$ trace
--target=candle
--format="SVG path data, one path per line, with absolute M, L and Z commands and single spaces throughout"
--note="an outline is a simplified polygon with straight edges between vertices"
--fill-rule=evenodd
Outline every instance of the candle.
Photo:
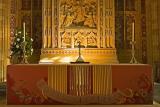
M 25 21 L 23 24 L 23 30 L 24 36 L 23 34 L 24 38 L 24 43 L 25 41 Z
M 132 41 L 135 41 L 135 23 L 133 21 L 132 26 Z

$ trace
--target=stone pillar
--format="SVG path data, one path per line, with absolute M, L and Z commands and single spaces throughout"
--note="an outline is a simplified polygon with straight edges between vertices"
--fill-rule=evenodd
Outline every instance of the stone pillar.
M 158 14 L 157 12 L 158 18 L 157 17 L 158 21 L 158 32 L 159 30 L 158 35 L 158 46 L 159 50 L 158 48 L 159 52 L 158 51 L 159 55 L 159 59 L 158 59 L 160 62 L 160 0 L 158 0 L 158 4 L 157 2 L 158 6 L 158 10 L 157 8 Z
M 98 18 L 97 21 L 97 28 L 98 26 L 97 31 L 98 36 L 97 39 L 97 47 L 100 48 L 101 48 L 101 31 L 100 30 L 101 28 L 100 23 L 101 25 L 100 20 L 102 18 Z M 101 15 L 100 8 L 98 8 L 98 13 L 97 13 L 99 17 Z M 101 3 L 100 0 L 98 1 L 98 5 L 99 7 Z
M 104 0 L 106 1 L 105 5 L 106 3 L 105 12 L 106 23 L 105 28 L 106 26 L 105 32 L 107 37 L 106 38 L 106 43 L 105 43 L 108 49 L 109 48 L 115 48 L 115 11 L 114 0 Z
M 42 21 L 43 19 L 42 23 L 43 29 L 42 27 L 43 37 L 43 46 L 41 47 L 46 48 L 51 48 L 52 46 L 52 0 L 42 0 L 42 15 L 43 13 L 42 17 Z
M 106 48 L 106 31 L 105 33 L 106 27 L 106 21 L 107 23 L 105 12 L 106 6 L 108 2 L 108 0 L 103 0 L 103 16 L 102 14 L 103 20 L 103 24 L 102 22 L 103 29 L 102 27 L 103 31 L 103 36 L 102 39 L 103 37 L 102 43 L 103 41 L 102 45 L 103 43 L 103 48 Z
M 52 34 L 51 36 L 52 32 L 51 29 L 52 31 L 51 27 L 52 29 L 52 11 L 51 13 L 52 9 L 51 11 L 52 7 L 52 0 L 48 0 L 47 10 L 48 12 L 47 16 L 48 14 L 47 20 L 48 18 L 47 22 L 48 26 L 47 30 L 48 34 L 47 32 L 48 36 L 48 40 L 47 38 L 48 42 L 48 48 L 51 48 L 52 42 Z
M 46 48 L 47 46 L 47 0 L 42 0 L 42 28 L 43 26 L 42 31 L 43 34 L 41 35 L 43 36 L 42 40 L 43 40 L 42 44 L 43 46 L 41 47 Z
M 9 0 L 3 1 L 5 0 L 0 0 L 0 82 L 2 82 L 6 81 L 6 70 L 8 63 L 9 65 L 9 61 L 10 45 L 10 25 L 9 27 L 10 23 L 9 21 L 10 19 L 9 15 L 10 11 L 10 2 Z
M 58 15 L 57 17 L 58 4 L 57 6 L 58 1 L 56 0 L 42 0 L 42 23 L 43 29 L 42 27 L 43 37 L 43 48 L 53 48 L 57 47 L 57 43 L 58 45 L 57 41 L 61 39 L 57 38 L 58 33 L 57 29 L 58 31 Z M 61 46 L 60 44 L 59 46 Z
M 159 21 L 158 16 L 158 1 L 160 0 L 148 0 L 147 2 L 147 6 L 145 7 L 149 7 L 146 12 L 147 18 L 146 16 L 147 22 L 146 20 L 147 24 L 147 41 L 148 45 L 147 43 L 148 50 L 147 48 L 148 58 L 148 63 L 153 64 L 157 61 L 159 61 L 160 57 L 159 59 L 159 52 L 160 52 L 158 48 L 159 47 L 158 44 L 160 40 L 159 39 L 160 34 L 159 36 L 158 31 L 159 33 L 158 19 Z
M 103 38 L 102 43 L 103 41 L 102 45 L 103 43 L 103 48 L 115 48 L 115 11 L 114 0 L 103 0 L 103 16 L 102 14 L 103 20 L 103 29 L 102 27 L 103 31 Z
M 159 30 L 160 29 L 159 22 L 159 10 L 158 10 L 160 5 L 159 0 L 148 0 L 146 6 L 147 7 L 149 7 L 146 12 L 147 18 L 146 16 L 147 22 L 146 20 L 147 24 L 147 31 L 146 29 L 147 33 L 147 55 L 148 63 L 151 64 L 152 64 L 153 68 L 154 73 L 153 71 L 154 79 L 156 80 L 157 75 L 155 71 L 157 61 L 158 62 L 160 62 L 160 47 L 159 49 L 160 45 L 159 47 L 160 38 L 159 35 L 160 37 Z
M 51 9 L 51 18 L 52 20 L 51 25 L 52 23 L 51 28 L 52 42 L 52 48 L 55 48 L 56 46 L 56 40 L 55 36 L 56 36 L 54 27 L 55 28 L 56 27 L 55 24 L 56 20 L 55 19 L 56 11 L 54 5 L 55 5 L 55 1 L 53 0 L 50 1 L 52 2 L 51 5 L 52 3 L 51 7 L 52 11 Z

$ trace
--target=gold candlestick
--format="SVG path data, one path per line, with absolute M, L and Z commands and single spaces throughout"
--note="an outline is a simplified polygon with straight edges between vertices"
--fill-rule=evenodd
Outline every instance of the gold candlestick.
M 135 22 L 133 22 L 132 25 L 132 41 L 135 41 Z
M 132 48 L 131 55 L 132 53 L 132 57 L 130 61 L 131 64 L 137 64 L 138 62 L 135 57 L 135 44 L 136 42 L 135 41 L 131 41 Z
M 130 42 L 132 46 L 132 52 L 131 50 L 132 57 L 130 61 L 131 64 L 137 64 L 138 62 L 135 57 L 135 43 L 136 45 L 135 36 L 135 22 L 133 22 L 132 25 L 132 41 Z
M 26 39 L 25 35 L 26 37 L 25 32 L 25 21 L 23 24 L 23 31 L 24 35 L 22 36 L 24 36 L 23 47 L 23 56 L 22 63 L 24 64 L 28 64 L 26 53 L 26 48 L 25 50 L 26 46 L 25 40 L 26 42 L 25 38 Z

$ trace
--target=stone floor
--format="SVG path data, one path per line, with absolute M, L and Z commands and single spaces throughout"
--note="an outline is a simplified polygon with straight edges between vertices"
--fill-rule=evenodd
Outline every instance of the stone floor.
M 154 102 L 153 103 L 155 104 L 151 105 L 117 105 L 120 107 L 160 107 L 160 83 L 154 83 Z M 0 107 L 9 107 L 7 106 L 12 107 L 17 107 L 17 105 L 6 105 L 6 93 L 5 95 L 6 88 L 6 84 L 2 84 L 1 82 L 0 87 Z M 110 106 L 112 105 L 102 105 L 100 106 L 111 107 L 115 107 L 115 105 Z M 41 106 L 37 106 L 40 107 L 51 107 L 48 105 L 43 105 Z M 91 106 L 94 107 L 94 106 L 97 107 L 100 105 L 87 105 L 87 107 Z M 78 107 L 80 106 L 81 107 L 85 107 L 85 105 L 75 105 Z M 22 105 L 19 105 L 19 107 L 22 107 Z M 59 106 L 57 107 L 61 107 L 63 106 Z M 56 104 L 54 107 L 57 106 Z M 24 105 L 23 105 L 24 107 L 26 106 Z M 72 105 L 68 106 L 69 107 Z
M 160 104 L 160 83 L 154 83 L 154 101 L 155 101 Z

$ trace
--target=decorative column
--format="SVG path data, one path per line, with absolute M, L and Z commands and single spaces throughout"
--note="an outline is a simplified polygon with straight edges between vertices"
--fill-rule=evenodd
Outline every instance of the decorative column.
M 43 13 L 42 17 L 43 23 L 42 21 L 43 31 L 42 29 L 43 35 L 43 48 L 50 48 L 52 44 L 51 40 L 52 41 L 51 37 L 52 39 L 51 34 L 52 34 L 51 29 L 52 24 L 51 21 L 52 21 L 51 18 L 52 18 L 51 15 L 51 7 L 52 3 L 51 5 L 51 0 L 43 0 L 42 11 L 42 15 Z
M 154 69 L 153 68 L 154 73 L 153 71 L 153 75 L 155 82 L 157 79 L 157 73 L 155 67 L 156 69 L 156 63 L 159 63 L 160 61 L 160 55 L 159 51 L 160 52 L 159 46 L 158 46 L 160 41 L 159 36 L 160 36 L 159 32 L 159 28 L 160 28 L 158 23 L 159 21 L 159 13 L 158 15 L 159 11 L 158 10 L 160 5 L 159 0 L 153 0 L 155 1 L 150 0 L 146 0 L 146 7 L 150 7 L 148 8 L 146 8 L 146 17 L 147 23 L 145 24 L 147 24 L 146 28 L 147 28 L 146 32 L 147 36 L 147 62 L 152 65 Z
M 59 1 L 55 0 L 42 0 L 42 18 L 43 22 L 42 20 L 43 31 L 42 29 L 43 35 L 43 48 L 53 48 L 57 47 L 57 38 L 58 32 L 57 34 L 58 30 L 57 32 L 58 27 L 57 29 L 58 25 L 58 18 L 57 13 L 58 9 L 57 2 Z
M 47 7 L 47 12 L 48 10 L 47 14 L 48 12 L 47 16 L 47 20 L 48 18 L 47 23 L 48 24 L 47 28 L 48 40 L 47 38 L 48 44 L 47 43 L 49 49 L 50 47 L 51 49 L 52 41 L 52 34 L 51 36 L 52 32 L 51 30 L 52 26 L 52 11 L 51 13 L 52 9 L 51 11 L 52 6 L 52 2 L 51 4 L 52 0 L 48 0 Z
M 106 21 L 105 25 L 106 27 L 105 31 L 106 37 L 106 44 L 105 44 L 107 48 L 115 48 L 115 11 L 114 4 L 114 0 L 104 0 L 106 1 L 105 12 L 105 17 Z
M 105 33 L 106 28 L 106 24 L 105 24 L 107 21 L 105 17 L 106 17 L 105 14 L 105 9 L 108 2 L 107 0 L 103 0 L 103 16 L 102 14 L 103 20 L 103 38 L 102 43 L 103 41 L 102 45 L 103 43 L 103 48 L 106 48 L 106 31 Z
M 147 30 L 146 29 L 147 33 L 147 48 L 148 46 L 147 53 L 148 63 L 153 65 L 154 67 L 154 63 L 157 61 L 159 61 L 158 54 L 159 56 L 158 42 L 159 44 L 158 37 L 159 35 L 158 34 L 159 30 L 157 29 L 159 28 L 158 23 L 158 1 L 160 0 L 153 0 L 155 1 L 149 0 L 145 3 L 147 3 L 146 6 L 146 7 L 150 7 L 151 8 L 147 8 L 146 16 L 147 28 L 146 26 Z
M 106 48 L 115 48 L 115 11 L 114 4 L 114 0 L 100 0 L 99 3 L 100 3 L 99 12 L 100 12 L 99 15 L 103 18 L 99 18 L 100 20 L 99 19 L 100 23 L 99 21 L 100 26 L 98 27 L 100 27 L 100 31 L 99 33 L 101 36 L 101 47 Z
M 10 28 L 9 24 L 10 26 L 10 20 L 9 22 L 10 18 L 9 16 L 10 12 L 10 1 L 8 0 L 4 1 L 6 0 L 0 0 L 0 82 L 2 82 L 6 81 L 6 70 L 8 63 L 9 65 L 9 60 L 8 56 L 9 58 L 10 48 Z
M 158 46 L 159 50 L 158 48 L 159 52 L 158 51 L 159 55 L 159 62 L 160 60 L 160 20 L 158 20 L 158 32 L 159 30 L 158 35 L 158 39 L 159 43 L 158 41 Z M 158 19 L 160 19 L 160 1 L 158 0 L 158 9 L 156 10 L 159 10 L 157 14 L 158 15 Z
M 52 5 L 51 6 L 52 11 L 51 9 L 51 18 L 52 20 L 51 25 L 52 23 L 51 28 L 52 42 L 52 48 L 55 48 L 57 43 L 56 42 L 56 34 L 55 29 L 57 24 L 55 23 L 57 23 L 56 19 L 57 11 L 55 6 L 56 2 L 55 0 L 51 0 L 52 4 L 51 2 Z
M 42 40 L 43 40 L 42 44 L 44 45 L 41 47 L 46 48 L 47 44 L 47 0 L 42 0 L 42 21 L 43 19 L 42 24 L 42 28 L 43 26 L 42 31 L 43 35 L 42 33 L 43 37 Z
M 100 20 L 102 18 L 98 18 L 97 21 L 97 28 L 98 26 L 97 31 L 98 36 L 97 39 L 97 47 L 100 48 L 101 48 L 101 35 L 100 26 L 101 28 L 100 23 L 101 25 Z M 98 16 L 100 16 L 101 12 L 100 14 L 100 8 L 98 8 L 98 14 L 97 12 Z M 100 0 L 98 2 L 98 6 L 100 6 L 101 2 Z
M 141 27 L 142 41 L 142 63 L 147 63 L 147 40 L 146 27 L 146 0 L 141 0 L 141 14 L 142 12 L 141 19 Z

